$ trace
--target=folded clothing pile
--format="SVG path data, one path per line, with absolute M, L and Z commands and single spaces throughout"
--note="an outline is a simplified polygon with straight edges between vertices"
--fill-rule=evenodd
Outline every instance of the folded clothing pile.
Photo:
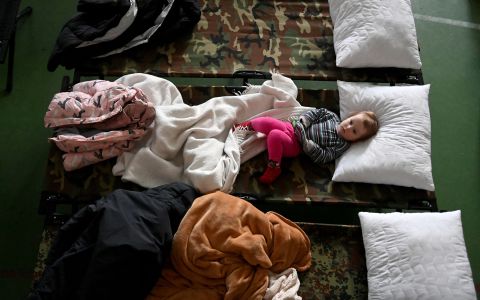
M 46 128 L 55 128 L 54 136 L 50 138 L 62 151 L 66 152 L 63 157 L 63 163 L 65 170 L 70 171 L 117 156 L 131 149 L 134 141 L 145 135 L 147 127 L 155 120 L 155 108 L 140 89 L 123 85 L 118 83 L 101 80 L 94 80 L 79 83 L 73 86 L 72 92 L 57 93 L 53 98 L 44 117 L 44 123 Z

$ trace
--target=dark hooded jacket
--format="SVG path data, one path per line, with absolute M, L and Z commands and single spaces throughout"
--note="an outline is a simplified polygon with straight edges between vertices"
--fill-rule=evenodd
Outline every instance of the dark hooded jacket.
M 60 228 L 58 235 L 49 252 L 44 272 L 40 280 L 35 283 L 28 297 L 29 300 L 52 299 L 144 299 L 159 278 L 162 268 L 171 248 L 173 237 L 183 217 L 197 196 L 194 188 L 183 183 L 174 183 L 140 192 L 117 190 L 93 204 L 84 207 Z
M 158 44 L 164 44 L 191 32 L 200 19 L 200 7 L 197 0 L 135 0 L 138 9 L 133 23 L 114 39 L 104 42 L 83 47 L 76 47 L 85 42 L 103 36 L 108 30 L 118 25 L 121 18 L 125 15 L 131 4 L 130 0 L 79 0 L 77 7 L 78 14 L 67 22 L 63 27 L 58 37 L 48 62 L 47 69 L 53 72 L 60 64 L 69 69 L 82 65 L 85 61 L 94 57 L 103 55 L 120 48 L 155 25 L 155 21 L 163 12 L 166 16 L 160 27 L 156 30 L 150 40 Z M 172 6 L 167 5 L 173 1 Z

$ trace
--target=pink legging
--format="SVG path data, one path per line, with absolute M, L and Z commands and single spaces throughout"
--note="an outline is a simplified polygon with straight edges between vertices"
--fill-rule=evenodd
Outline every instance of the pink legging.
M 269 160 L 280 162 L 282 157 L 295 157 L 300 153 L 301 149 L 299 144 L 295 136 L 293 127 L 290 122 L 283 121 L 270 117 L 259 117 L 251 120 L 251 126 L 255 131 L 263 133 L 267 135 L 267 148 Z

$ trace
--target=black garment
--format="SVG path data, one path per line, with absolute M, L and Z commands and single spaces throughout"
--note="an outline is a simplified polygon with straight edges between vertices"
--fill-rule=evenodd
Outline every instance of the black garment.
M 140 192 L 118 190 L 79 211 L 61 228 L 55 241 L 50 250 L 42 278 L 36 283 L 28 297 L 29 300 L 50 299 L 144 299 L 158 280 L 165 260 L 170 253 L 173 236 L 177 230 L 181 220 L 197 196 L 194 188 L 183 183 L 174 183 Z
M 57 40 L 48 64 L 48 69 L 51 71 L 55 70 L 58 65 L 61 61 L 63 52 L 73 49 L 84 41 L 90 41 L 105 34 L 110 29 L 117 26 L 122 17 L 123 17 L 130 7 L 130 0 L 79 0 L 77 6 L 78 14 L 76 15 L 64 25 Z
M 67 22 L 62 29 L 58 37 L 47 66 L 49 71 L 54 71 L 59 65 L 63 65 L 68 69 L 74 68 L 80 65 L 87 60 L 120 48 L 155 25 L 155 21 L 162 12 L 167 12 L 169 0 L 136 0 L 138 10 L 134 21 L 121 35 L 110 41 L 104 42 L 83 47 L 77 48 L 84 41 L 92 40 L 93 34 L 98 35 L 98 32 L 91 32 L 83 33 L 84 28 L 94 28 L 98 22 L 104 18 L 101 10 L 90 9 L 88 6 L 93 1 L 97 7 L 103 2 L 110 2 L 115 0 L 83 0 L 79 0 L 84 3 L 78 5 L 83 11 L 77 16 Z M 180 36 L 190 33 L 195 25 L 200 19 L 200 8 L 198 0 L 170 0 L 174 3 L 168 12 L 164 21 L 151 38 L 158 44 L 163 44 L 168 43 Z M 105 32 L 115 26 L 110 26 Z
M 152 37 L 151 40 L 157 44 L 163 44 L 171 42 L 180 37 L 192 32 L 193 29 L 200 19 L 201 11 L 198 0 L 175 0 L 174 5 L 161 26 Z
M 111 13 L 112 10 L 118 10 L 119 6 L 123 7 L 124 6 L 130 7 L 130 0 L 125 1 L 121 0 L 79 0 L 77 7 L 77 11 L 82 12 L 88 12 L 107 13 Z

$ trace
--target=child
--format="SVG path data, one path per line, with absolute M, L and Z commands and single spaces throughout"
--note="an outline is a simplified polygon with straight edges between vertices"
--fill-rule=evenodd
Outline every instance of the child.
M 243 126 L 250 130 L 263 133 L 267 135 L 267 148 L 269 160 L 265 172 L 259 179 L 263 184 L 271 184 L 281 173 L 280 165 L 282 157 L 294 157 L 298 155 L 302 149 L 314 162 L 320 164 L 329 162 L 337 158 L 347 150 L 351 143 L 367 139 L 375 134 L 378 129 L 378 121 L 374 113 L 370 111 L 365 111 L 354 113 L 341 122 L 339 118 L 335 113 L 323 108 L 319 108 L 302 114 L 298 119 L 291 122 L 283 121 L 269 117 L 259 117 L 242 123 L 236 126 Z

